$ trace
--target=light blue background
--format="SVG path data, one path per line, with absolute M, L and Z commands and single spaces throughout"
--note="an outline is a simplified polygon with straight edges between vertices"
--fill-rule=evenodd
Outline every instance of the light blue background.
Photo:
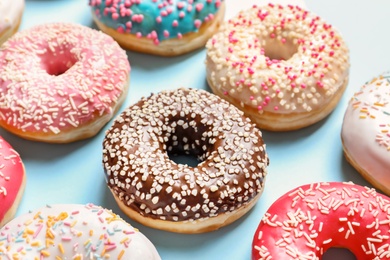
M 369 185 L 344 159 L 341 146 L 340 133 L 343 116 L 349 98 L 364 82 L 383 71 L 390 69 L 390 1 L 386 0 L 366 1 L 360 0 L 307 1 L 308 8 L 324 18 L 342 33 L 350 48 L 351 65 L 349 85 L 341 101 L 333 113 L 323 121 L 305 129 L 293 132 L 281 133 L 263 132 L 270 159 L 269 171 L 264 192 L 257 204 L 248 214 L 229 226 L 215 232 L 197 235 L 187 235 L 171 233 L 147 228 L 127 218 L 118 208 L 105 183 L 101 159 L 101 144 L 104 137 L 104 130 L 91 139 L 64 145 L 33 142 L 21 139 L 1 130 L 0 134 L 19 152 L 25 164 L 27 175 L 27 186 L 17 214 L 19 215 L 47 204 L 68 203 L 86 203 L 91 202 L 111 209 L 138 228 L 154 243 L 163 259 L 250 259 L 252 236 L 261 218 L 269 206 L 280 196 L 294 187 L 311 182 L 328 181 L 351 181 L 363 185 Z M 201 50 L 184 56 L 173 58 L 164 58 L 128 52 L 129 59 L 132 67 L 130 90 L 122 110 L 142 97 L 161 90 L 182 87 L 209 89 L 206 84 L 204 63 L 205 51 Z M 70 21 L 94 27 L 87 1 L 77 0 L 27 0 L 21 29 L 26 29 L 38 24 L 57 21 Z M 227 4 L 231 13 L 246 4 L 257 2 L 253 0 L 228 0 Z M 109 128 L 110 122 L 104 129 Z

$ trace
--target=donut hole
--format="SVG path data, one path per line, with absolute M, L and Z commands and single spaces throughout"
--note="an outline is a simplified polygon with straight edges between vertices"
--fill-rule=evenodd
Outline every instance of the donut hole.
M 264 55 L 270 59 L 271 60 L 289 60 L 298 50 L 298 45 L 294 44 L 294 42 L 290 39 L 286 39 L 282 41 L 280 40 L 275 39 L 271 39 L 271 40 L 266 41 L 264 46 L 263 47 L 264 51 Z
M 210 145 L 208 143 L 208 137 L 206 137 L 204 129 L 202 131 L 202 126 L 189 126 L 185 123 L 182 126 L 181 122 L 186 122 L 190 119 L 180 119 L 174 120 L 169 124 L 172 126 L 171 130 L 165 133 L 165 145 L 166 149 L 169 159 L 178 164 L 187 165 L 191 167 L 196 167 L 207 158 Z
M 41 68 L 45 70 L 49 75 L 58 76 L 63 74 L 67 72 L 78 60 L 78 59 L 71 51 L 72 48 L 64 46 L 60 46 L 53 49 L 47 48 L 46 52 L 40 56 L 41 64 Z
M 322 260 L 355 260 L 357 259 L 355 255 L 349 250 L 345 248 L 330 247 L 323 255 Z
M 169 159 L 171 160 L 177 164 L 187 165 L 191 167 L 197 167 L 200 162 L 201 162 L 196 156 L 192 154 L 178 153 L 174 153 L 168 152 Z

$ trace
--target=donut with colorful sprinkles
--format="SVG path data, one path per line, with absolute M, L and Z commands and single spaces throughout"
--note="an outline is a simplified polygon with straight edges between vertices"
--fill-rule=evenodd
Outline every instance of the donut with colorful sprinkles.
M 17 33 L 0 47 L 0 126 L 12 133 L 26 139 L 45 142 L 60 143 L 66 143 L 92 137 L 110 120 L 123 102 L 126 96 L 130 78 L 130 65 L 125 51 L 110 37 L 103 33 L 84 26 L 70 23 L 50 23 L 36 26 Z
M 25 0 L 0 0 L 0 46 L 4 42 L 18 30 L 22 19 L 25 4 Z
M 390 195 L 390 177 L 389 173 L 390 165 L 390 72 L 386 72 L 365 83 L 351 98 L 345 113 L 341 132 L 344 154 L 348 162 L 368 181 L 377 188 Z
M 92 204 L 83 205 L 75 204 L 57 204 L 41 208 L 20 216 L 14 219 L 4 226 L 0 231 L 0 259 L 17 259 L 21 260 L 40 259 L 94 259 L 99 260 L 103 259 L 132 260 L 144 259 L 157 260 L 161 259 L 154 245 L 140 232 L 111 211 Z
M 239 110 L 214 94 L 202 90 L 179 88 L 181 89 L 163 91 L 141 100 L 127 109 L 115 119 L 114 123 L 107 132 L 103 144 L 103 163 L 108 185 L 121 209 L 131 218 L 145 225 L 158 229 L 181 233 L 200 233 L 216 230 L 235 221 L 250 210 L 262 194 L 269 161 L 260 130 Z M 168 155 L 191 154 L 201 162 L 195 166 L 173 162 Z
M 315 260 L 322 259 L 323 254 L 332 247 L 339 247 L 348 249 L 355 255 L 356 259 L 390 259 L 390 236 L 389 232 L 390 222 L 390 198 L 378 193 L 374 189 L 350 183 L 333 182 L 329 183 L 317 183 L 300 186 L 285 194 L 272 204 L 263 217 L 254 235 L 252 247 L 252 260 L 289 259 L 306 259 Z
M 218 32 L 206 44 L 207 53 L 206 62 L 207 80 L 213 92 L 241 109 L 262 129 L 274 131 L 289 131 L 305 127 L 315 123 L 327 116 L 335 107 L 340 99 L 348 83 L 349 69 L 349 50 L 340 34 L 330 25 L 318 16 L 298 6 L 269 4 L 261 6 L 256 6 L 240 12 L 233 18 L 223 24 Z
M 224 0 L 88 0 L 92 10 L 93 18 L 99 28 L 106 33 L 112 36 L 123 47 L 130 50 L 163 56 L 174 56 L 183 54 L 194 50 L 203 47 L 209 38 L 216 32 L 223 21 L 225 10 L 225 5 Z
M 24 165 L 21 159 L 19 154 L 12 148 L 10 144 L 5 141 L 1 136 L 0 139 L 0 228 L 6 223 L 13 218 L 17 210 L 19 204 L 22 198 L 24 192 L 26 180 L 25 170 Z M 1 260 L 1 253 L 0 258 Z

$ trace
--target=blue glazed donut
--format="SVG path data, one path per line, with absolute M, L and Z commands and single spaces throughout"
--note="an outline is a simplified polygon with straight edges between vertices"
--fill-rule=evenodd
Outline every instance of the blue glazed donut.
M 182 54 L 204 46 L 208 38 L 215 33 L 223 19 L 224 13 L 224 4 L 223 0 L 90 0 L 89 5 L 91 6 L 94 19 L 100 29 L 110 35 L 115 39 L 125 48 L 132 50 L 166 56 L 170 56 Z

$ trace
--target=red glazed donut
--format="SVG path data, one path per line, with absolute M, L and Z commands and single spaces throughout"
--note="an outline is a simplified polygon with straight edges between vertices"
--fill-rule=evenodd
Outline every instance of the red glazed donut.
M 199 233 L 215 230 L 234 221 L 246 213 L 257 201 L 263 190 L 268 160 L 260 131 L 238 109 L 216 96 L 203 90 L 187 89 L 178 89 L 171 91 L 164 91 L 141 100 L 124 111 L 115 121 L 113 125 L 107 132 L 103 144 L 103 162 L 108 185 L 120 207 L 128 216 L 145 225 L 159 229 L 183 233 Z M 168 153 L 181 153 L 192 154 L 202 161 L 195 167 L 176 163 L 169 159 Z
M 23 194 L 25 186 L 25 171 L 24 166 L 19 155 L 4 139 L 0 137 L 0 228 L 11 219 L 12 219 L 16 212 L 18 206 Z M 1 259 L 1 253 L 0 256 Z
M 254 6 L 246 11 L 242 11 L 236 16 L 223 24 L 219 32 L 212 37 L 206 45 L 207 51 L 206 65 L 207 71 L 207 80 L 213 92 L 241 109 L 262 129 L 277 131 L 286 131 L 298 129 L 315 123 L 325 117 L 334 109 L 341 97 L 348 83 L 349 67 L 349 51 L 340 34 L 329 24 L 325 22 L 319 17 L 297 6 L 287 6 L 269 4 L 265 6 Z
M 262 219 L 254 235 L 252 250 L 252 259 L 261 259 L 265 260 L 274 259 L 321 259 L 322 255 L 331 247 L 340 247 L 349 249 L 358 259 L 390 259 L 390 253 L 390 198 L 378 193 L 373 189 L 349 183 L 334 183 L 316 183 L 299 187 L 285 194 L 272 204 Z
M 140 232 L 111 211 L 95 205 L 89 204 L 85 205 L 71 204 L 58 204 L 56 205 L 49 205 L 20 216 L 7 223 L 0 231 L 0 259 L 36 260 L 40 259 L 61 260 L 104 259 L 127 260 L 159 260 L 161 259 L 156 249 L 150 241 Z
M 0 115 L 0 125 L 10 132 L 27 139 L 49 142 L 64 143 L 79 140 L 93 136 L 110 120 L 125 98 L 129 83 L 129 75 L 130 67 L 126 54 L 112 38 L 100 32 L 80 25 L 56 23 L 41 25 L 18 33 L 8 40 L 0 49 Z

